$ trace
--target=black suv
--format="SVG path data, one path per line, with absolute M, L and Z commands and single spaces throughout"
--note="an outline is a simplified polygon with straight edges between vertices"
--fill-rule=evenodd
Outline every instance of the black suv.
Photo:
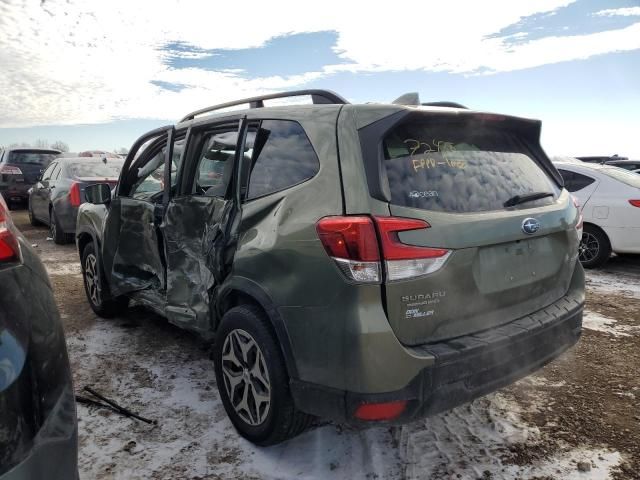
M 29 194 L 29 190 L 38 180 L 43 171 L 44 171 L 55 157 L 62 152 L 52 149 L 20 148 L 10 148 L 0 152 L 0 193 L 10 209 L 16 203 L 21 203 L 25 204 L 28 200 Z

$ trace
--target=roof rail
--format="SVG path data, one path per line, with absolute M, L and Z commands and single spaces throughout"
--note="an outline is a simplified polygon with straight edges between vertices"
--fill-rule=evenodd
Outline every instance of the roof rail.
M 314 104 L 347 104 L 349 102 L 341 96 L 329 90 L 315 89 L 309 89 L 307 90 L 302 90 L 283 92 L 264 95 L 247 98 L 224 103 L 201 109 L 190 113 L 180 120 L 180 123 L 189 120 L 193 120 L 196 116 L 222 109 L 238 105 L 249 104 L 249 108 L 264 108 L 264 100 L 268 100 L 282 98 L 310 95 Z

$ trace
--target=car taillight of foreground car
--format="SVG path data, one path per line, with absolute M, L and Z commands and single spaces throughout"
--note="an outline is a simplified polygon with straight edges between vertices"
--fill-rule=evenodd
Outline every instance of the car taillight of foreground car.
M 6 203 L 0 195 L 0 263 L 4 263 L 18 261 L 20 257 L 20 251 L 18 242 L 14 232 L 12 222 L 8 212 L 8 208 Z

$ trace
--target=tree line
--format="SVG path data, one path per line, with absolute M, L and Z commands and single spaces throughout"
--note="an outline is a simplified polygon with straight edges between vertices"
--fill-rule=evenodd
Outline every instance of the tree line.
M 32 148 L 47 149 L 49 148 L 61 151 L 62 152 L 69 152 L 70 150 L 69 145 L 65 142 L 60 140 L 50 143 L 46 140 L 38 139 L 33 142 L 16 142 L 4 147 L 0 144 L 0 151 L 4 148 Z M 128 149 L 124 147 L 113 149 L 114 153 L 118 154 L 122 154 L 126 155 L 128 153 Z

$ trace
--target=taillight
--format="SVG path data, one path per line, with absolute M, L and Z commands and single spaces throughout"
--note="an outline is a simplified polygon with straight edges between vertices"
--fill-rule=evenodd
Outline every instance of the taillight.
M 380 234 L 382 253 L 385 260 L 386 274 L 389 281 L 401 280 L 430 274 L 440 269 L 448 258 L 451 252 L 446 249 L 407 245 L 401 242 L 398 235 L 399 232 L 430 228 L 430 225 L 425 221 L 421 220 L 393 217 L 374 217 Z
M 70 188 L 69 193 L 70 204 L 75 207 L 79 207 L 82 202 L 81 201 L 80 188 L 80 184 L 76 182 L 73 182 Z
M 4 200 L 0 196 L 0 262 L 7 262 L 17 260 L 19 259 L 19 247 L 17 238 L 11 229 L 11 221 L 8 213 L 8 209 Z
M 318 235 L 326 251 L 345 275 L 353 281 L 365 283 L 376 283 L 380 281 L 380 273 L 379 252 L 374 224 L 371 218 L 363 216 L 337 216 L 323 218 L 315 225 Z
M 636 207 L 640 207 L 640 200 L 629 200 L 629 202 L 632 206 Z
M 399 400 L 401 401 L 396 401 L 380 403 L 364 403 L 359 405 L 354 413 L 354 417 L 361 420 L 370 421 L 387 421 L 392 420 L 400 416 L 404 411 L 407 404 L 407 400 Z
M 402 243 L 398 236 L 398 232 L 428 228 L 431 227 L 427 222 L 420 220 L 392 217 L 340 216 L 322 218 L 315 227 L 325 249 L 347 277 L 353 281 L 365 283 L 378 283 L 381 279 L 381 259 L 385 261 L 387 281 L 401 280 L 425 275 L 435 272 L 445 263 L 451 252 L 445 249 L 407 245 Z
M 582 235 L 583 223 L 583 217 L 581 209 L 578 201 L 576 197 L 572 195 L 571 196 L 573 203 L 577 210 L 579 216 L 578 221 L 575 228 L 579 231 L 579 237 L 580 239 Z
M 0 168 L 0 174 L 13 175 L 22 175 L 22 170 L 21 172 L 20 168 L 13 166 L 5 165 L 1 167 Z

